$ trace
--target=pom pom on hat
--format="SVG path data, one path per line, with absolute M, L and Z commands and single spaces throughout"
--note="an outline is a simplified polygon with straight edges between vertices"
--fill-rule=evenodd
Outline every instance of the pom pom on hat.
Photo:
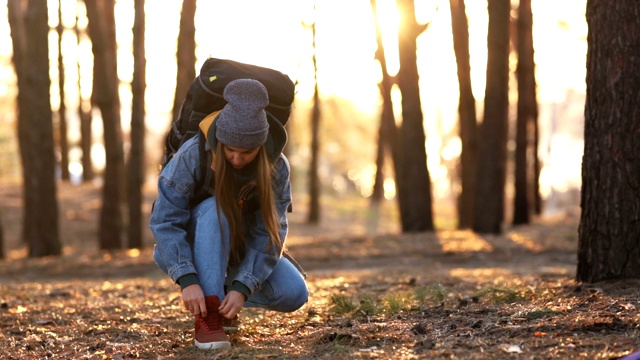
M 239 79 L 231 82 L 225 87 L 223 96 L 227 103 L 214 123 L 216 127 L 216 136 L 217 140 L 226 145 L 236 147 L 249 149 L 258 147 L 264 144 L 267 140 L 269 126 L 265 110 L 269 103 L 268 93 L 263 84 L 256 80 L 248 79 Z

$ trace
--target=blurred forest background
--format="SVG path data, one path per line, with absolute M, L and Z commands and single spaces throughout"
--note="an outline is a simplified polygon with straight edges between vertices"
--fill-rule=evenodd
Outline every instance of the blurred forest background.
M 82 357 L 89 358 L 206 358 L 210 354 L 192 352 L 192 314 L 177 315 L 179 290 L 153 263 L 148 217 L 154 199 L 164 140 L 188 86 L 207 57 L 224 58 L 281 70 L 298 85 L 288 127 L 294 194 L 287 246 L 309 274 L 310 300 L 306 310 L 284 315 L 247 311 L 242 331 L 233 338 L 232 357 L 343 358 L 619 358 L 638 350 L 638 280 L 640 276 L 640 120 L 640 3 L 636 0 L 428 0 L 273 0 L 200 1 L 90 0 L 0 0 L 0 349 L 14 358 Z
M 298 85 L 289 129 L 290 137 L 288 152 L 293 171 L 294 205 L 298 216 L 312 212 L 309 178 L 310 167 L 317 155 L 317 176 L 320 187 L 320 209 L 350 198 L 367 204 L 374 191 L 377 167 L 376 160 L 383 102 L 379 85 L 385 76 L 377 56 L 376 19 L 384 46 L 387 75 L 394 76 L 399 72 L 398 32 L 401 16 L 395 1 L 317 1 L 281 0 L 277 1 L 199 1 L 194 15 L 196 72 L 207 57 L 226 58 L 276 69 L 288 74 Z M 538 179 L 542 206 L 536 216 L 577 213 L 581 182 L 587 41 L 586 0 L 537 1 L 533 0 L 531 5 L 537 105 L 538 142 L 537 153 L 541 166 Z M 462 144 L 458 110 L 460 91 L 453 37 L 450 0 L 415 2 L 415 22 L 425 28 L 415 40 L 425 146 L 436 230 L 457 228 L 456 202 L 461 190 L 459 171 Z M 91 162 L 96 190 L 102 185 L 107 155 L 104 144 L 104 128 L 98 106 L 91 106 L 94 56 L 88 30 L 88 9 L 81 0 L 48 0 L 48 44 L 51 105 L 55 138 L 56 180 L 66 177 L 60 162 L 68 155 L 68 186 L 82 186 L 83 176 L 81 114 L 91 114 Z M 183 1 L 148 2 L 144 5 L 146 77 L 144 101 L 144 132 L 143 211 L 150 211 L 165 136 L 173 119 L 178 67 L 177 51 Z M 23 182 L 17 131 L 17 78 L 13 64 L 12 32 L 8 22 L 0 20 L 0 186 Z M 134 66 L 134 0 L 117 0 L 114 13 L 117 54 L 118 95 L 125 158 L 129 156 L 131 148 Z M 483 121 L 487 75 L 489 13 L 486 1 L 466 1 L 470 77 L 478 123 Z M 516 76 L 518 60 L 513 41 L 517 26 L 518 4 L 510 10 L 511 45 L 508 60 L 508 131 L 504 223 L 512 223 L 514 196 L 518 86 Z M 378 219 L 385 231 L 403 231 L 397 209 L 395 177 L 389 160 L 385 165 L 382 207 L 390 210 Z M 397 124 L 403 117 L 401 91 L 395 84 L 389 91 Z M 9 19 L 9 0 L 0 1 L 0 19 Z M 62 116 L 68 141 L 68 151 L 60 148 Z M 312 113 L 321 108 L 318 131 L 313 133 Z M 143 247 L 152 245 L 145 223 Z M 317 137 L 319 151 L 314 155 L 314 133 Z M 0 222 L 7 216 L 0 203 Z M 5 239 L 5 243 L 16 243 L 17 239 Z M 371 11 L 374 2 L 378 12 Z

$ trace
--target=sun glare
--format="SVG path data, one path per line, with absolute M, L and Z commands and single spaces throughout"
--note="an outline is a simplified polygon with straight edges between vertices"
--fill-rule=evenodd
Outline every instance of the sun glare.
M 376 126 L 381 106 L 379 90 L 380 68 L 374 57 L 376 49 L 375 24 L 369 1 L 324 0 L 313 2 L 294 0 L 247 0 L 243 1 L 199 1 L 196 14 L 197 69 L 210 56 L 232 59 L 277 69 L 289 75 L 297 84 L 295 117 L 307 118 L 314 87 L 311 23 L 316 24 L 317 79 L 327 127 L 336 126 L 338 117 L 348 114 L 350 126 Z M 580 166 L 583 142 L 581 132 L 585 96 L 586 42 L 585 0 L 561 0 L 553 2 L 534 0 L 532 4 L 540 131 L 540 156 L 544 166 L 540 180 L 544 194 L 548 196 L 580 186 Z M 457 128 L 458 85 L 456 59 L 453 50 L 450 9 L 448 0 L 435 0 L 428 2 L 416 2 L 416 21 L 429 27 L 417 40 L 419 80 L 425 131 L 428 165 L 438 197 L 450 197 L 458 192 L 451 184 L 452 166 L 462 150 Z M 167 1 L 160 5 L 146 1 L 147 127 L 149 133 L 158 138 L 164 135 L 171 118 L 176 77 L 176 54 L 181 6 L 181 1 Z M 92 60 L 91 44 L 86 33 L 87 20 L 84 7 L 73 0 L 64 0 L 62 4 L 62 21 L 66 29 L 62 37 L 70 138 L 75 142 L 79 137 L 77 107 L 87 101 L 91 94 Z M 477 106 L 478 120 L 482 120 L 486 74 L 488 13 L 486 1 L 465 1 L 468 21 L 472 87 Z M 116 5 L 118 52 L 118 74 L 122 82 L 121 90 L 128 93 L 133 69 L 132 44 L 133 0 L 117 0 Z M 382 31 L 388 72 L 395 76 L 399 68 L 397 31 L 400 19 L 394 0 L 377 0 L 378 21 Z M 0 21 L 0 57 L 4 65 L 0 72 L 0 96 L 3 102 L 14 93 L 15 76 L 9 65 L 12 51 L 9 25 Z M 51 57 L 52 103 L 56 107 L 59 102 L 57 62 L 57 44 L 58 0 L 48 0 L 52 30 L 50 38 Z M 363 163 L 373 161 L 373 155 L 359 155 L 370 157 L 360 159 L 361 165 L 352 167 L 349 177 L 360 180 L 356 185 L 364 195 L 370 193 L 372 169 Z M 392 90 L 394 110 L 398 124 L 402 121 L 401 92 L 395 86 Z M 125 131 L 130 121 L 130 95 L 123 95 L 122 116 Z M 104 150 L 93 149 L 92 155 L 98 168 L 104 165 Z M 0 17 L 7 18 L 7 2 L 0 0 Z M 101 138 L 102 127 L 94 120 L 96 140 Z M 346 188 L 337 178 L 330 176 L 336 187 Z M 356 111 L 346 113 L 344 103 L 350 103 Z M 80 38 L 78 42 L 74 28 L 77 16 Z M 385 185 L 387 195 L 392 196 L 391 186 Z M 292 156 L 292 162 L 306 157 Z M 376 130 L 362 136 L 374 136 Z
M 397 49 L 398 47 L 398 38 L 397 33 L 399 25 L 400 17 L 399 13 L 395 5 L 395 0 L 377 0 L 376 3 L 378 15 L 378 24 L 381 30 L 383 46 L 385 50 L 385 58 L 387 65 L 387 71 L 390 76 L 395 76 L 399 69 L 399 61 Z

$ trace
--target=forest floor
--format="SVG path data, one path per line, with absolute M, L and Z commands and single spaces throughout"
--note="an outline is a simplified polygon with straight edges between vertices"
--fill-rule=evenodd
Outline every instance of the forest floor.
M 19 241 L 21 218 L 20 186 L 2 184 L 0 191 L 0 216 L 4 229 L 6 260 L 0 261 L 0 359 L 223 359 L 355 359 L 616 359 L 640 349 L 639 282 L 634 281 L 586 285 L 575 282 L 578 216 L 574 213 L 537 219 L 531 225 L 506 228 L 503 236 L 479 235 L 468 231 L 442 230 L 432 233 L 400 234 L 389 220 L 393 215 L 387 209 L 372 210 L 363 202 L 336 201 L 324 208 L 322 225 L 305 225 L 303 210 L 293 209 L 287 246 L 308 273 L 310 301 L 298 311 L 286 314 L 252 309 L 242 310 L 240 332 L 231 335 L 232 347 L 228 350 L 209 352 L 193 349 L 193 318 L 182 308 L 178 288 L 153 264 L 150 234 L 146 234 L 146 249 L 103 252 L 95 249 L 100 193 L 94 185 L 59 186 L 60 229 L 65 247 L 63 257 L 28 259 Z

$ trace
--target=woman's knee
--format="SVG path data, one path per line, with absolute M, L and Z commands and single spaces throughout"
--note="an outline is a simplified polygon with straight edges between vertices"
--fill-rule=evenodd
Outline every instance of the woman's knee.
M 210 197 L 204 200 L 191 210 L 191 221 L 190 226 L 193 227 L 203 226 L 208 228 L 214 225 L 219 226 L 221 225 L 226 228 L 227 224 L 226 218 L 223 212 L 218 212 L 216 198 L 214 197 Z
M 217 203 L 215 197 L 209 197 L 202 201 L 191 210 L 192 216 L 198 218 L 204 216 L 215 216 L 217 219 Z
M 309 295 L 309 291 L 306 285 L 306 284 L 303 286 L 299 287 L 298 302 L 297 306 L 295 310 L 299 309 L 300 308 L 305 304 L 308 302 Z
M 289 286 L 286 296 L 287 300 L 283 302 L 287 305 L 287 309 L 283 310 L 286 312 L 291 312 L 295 311 L 299 309 L 308 302 L 309 295 L 309 291 L 307 286 L 304 280 L 300 278 L 300 281 L 297 281 Z

